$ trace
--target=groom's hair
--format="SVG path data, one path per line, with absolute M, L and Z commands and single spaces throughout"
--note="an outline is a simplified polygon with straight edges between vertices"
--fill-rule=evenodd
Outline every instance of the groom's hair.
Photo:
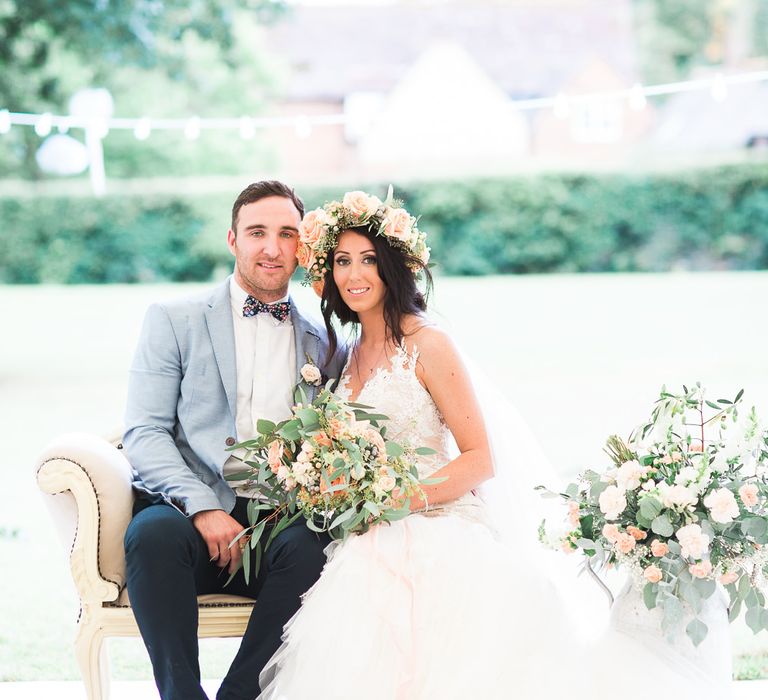
M 390 245 L 385 236 L 378 235 L 367 226 L 359 226 L 346 229 L 364 236 L 370 240 L 375 250 L 377 265 L 377 273 L 386 286 L 383 312 L 388 337 L 399 346 L 402 342 L 404 335 L 402 328 L 403 317 L 410 314 L 418 314 L 426 311 L 428 295 L 432 287 L 432 276 L 427 266 L 419 259 L 400 248 Z M 321 307 L 329 340 L 328 360 L 334 356 L 338 345 L 337 337 L 331 320 L 334 314 L 343 326 L 352 323 L 359 323 L 358 315 L 343 300 L 333 278 L 333 252 L 328 257 L 330 269 L 325 273 Z M 423 275 L 425 280 L 425 289 L 423 293 L 417 285 L 414 269 Z
M 294 190 L 287 185 L 277 180 L 265 180 L 253 183 L 249 185 L 240 193 L 234 203 L 232 210 L 232 218 L 231 225 L 232 231 L 236 234 L 237 221 L 239 212 L 242 207 L 268 197 L 275 196 L 284 197 L 292 201 L 299 212 L 301 218 L 304 218 L 304 204 L 300 197 L 296 194 Z

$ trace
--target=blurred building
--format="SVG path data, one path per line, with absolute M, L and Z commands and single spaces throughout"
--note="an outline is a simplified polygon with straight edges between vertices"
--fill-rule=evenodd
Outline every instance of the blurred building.
M 561 109 L 519 111 L 513 101 L 557 95 L 626 89 L 640 80 L 632 29 L 631 0 L 564 0 L 545 2 L 530 1 L 504 4 L 467 1 L 466 5 L 411 5 L 320 7 L 295 7 L 283 21 L 265 30 L 264 45 L 284 78 L 277 108 L 281 114 L 296 116 L 296 128 L 272 131 L 269 136 L 279 172 L 292 179 L 349 180 L 493 174 L 543 165 L 583 167 L 618 164 L 633 156 L 652 122 L 651 109 L 632 110 L 627 102 L 605 101 L 566 105 Z M 309 128 L 301 117 L 342 114 L 346 123 Z

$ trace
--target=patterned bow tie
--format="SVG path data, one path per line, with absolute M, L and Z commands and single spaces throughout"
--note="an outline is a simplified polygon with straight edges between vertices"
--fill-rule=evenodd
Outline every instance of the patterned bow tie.
M 246 317 L 253 317 L 262 312 L 271 314 L 277 321 L 282 322 L 288 318 L 291 308 L 291 301 L 274 303 L 270 304 L 264 303 L 256 299 L 249 295 L 246 299 L 243 309 L 243 315 Z

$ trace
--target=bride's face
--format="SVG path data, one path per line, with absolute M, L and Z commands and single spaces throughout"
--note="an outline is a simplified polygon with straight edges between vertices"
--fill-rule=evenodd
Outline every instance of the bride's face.
M 333 256 L 333 277 L 342 299 L 351 309 L 359 314 L 377 309 L 382 309 L 387 290 L 378 273 L 376 252 L 373 245 L 367 237 L 353 231 L 345 231 L 340 235 Z

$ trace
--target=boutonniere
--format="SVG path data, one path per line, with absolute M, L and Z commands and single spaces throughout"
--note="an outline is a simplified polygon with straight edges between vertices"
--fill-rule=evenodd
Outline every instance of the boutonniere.
M 300 373 L 302 378 L 308 385 L 319 386 L 322 384 L 322 374 L 320 370 L 312 359 L 309 354 L 306 354 L 307 362 L 301 368 Z

